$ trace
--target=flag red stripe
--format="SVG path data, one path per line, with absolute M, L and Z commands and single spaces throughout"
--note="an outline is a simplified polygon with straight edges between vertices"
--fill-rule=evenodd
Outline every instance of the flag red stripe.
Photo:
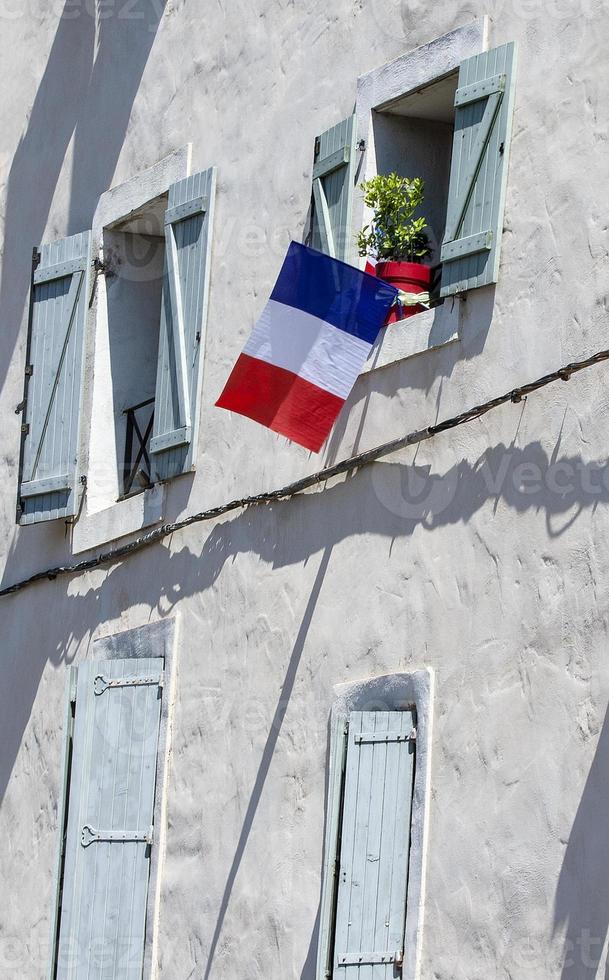
M 344 403 L 343 399 L 326 391 L 285 369 L 242 353 L 239 357 L 223 391 L 215 405 L 245 416 L 264 425 L 315 452 L 319 451 L 330 431 Z

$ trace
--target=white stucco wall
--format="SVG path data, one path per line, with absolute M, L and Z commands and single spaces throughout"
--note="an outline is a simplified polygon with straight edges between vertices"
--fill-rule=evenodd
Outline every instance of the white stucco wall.
M 330 717 L 335 686 L 375 675 L 427 667 L 435 672 L 433 764 L 421 977 L 425 980 L 589 980 L 604 976 L 609 915 L 609 790 L 608 536 L 609 474 L 606 445 L 607 368 L 600 367 L 304 497 L 191 528 L 117 566 L 40 584 L 0 603 L 0 878 L 6 885 L 0 923 L 0 977 L 36 980 L 44 973 L 48 945 L 66 667 L 91 655 L 93 639 L 170 616 L 181 618 L 174 728 L 167 798 L 168 830 L 159 920 L 160 976 L 171 980 L 314 979 Z M 238 495 L 276 486 L 340 457 L 445 417 L 607 345 L 608 67 L 604 49 L 609 16 L 604 2 L 502 0 L 429 6 L 413 2 L 244 0 L 214 5 L 188 0 L 131 4 L 138 17 L 120 16 L 121 3 L 67 5 L 5 0 L 0 6 L 0 226 L 2 237 L 0 284 L 0 558 L 2 586 L 72 556 L 64 523 L 16 529 L 14 518 L 27 309 L 30 249 L 40 241 L 90 228 L 100 195 L 191 142 L 193 171 L 217 164 L 219 180 L 197 472 L 168 486 L 162 515 L 169 521 Z M 369 373 L 359 381 L 322 456 L 315 458 L 260 427 L 212 407 L 275 278 L 287 240 L 301 238 L 309 206 L 313 137 L 353 111 L 358 76 L 483 14 L 490 14 L 490 45 L 517 39 L 520 54 L 500 282 L 472 299 L 459 341 Z

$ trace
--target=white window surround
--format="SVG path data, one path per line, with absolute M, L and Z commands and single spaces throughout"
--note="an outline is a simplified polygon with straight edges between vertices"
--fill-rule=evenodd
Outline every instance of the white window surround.
M 151 855 L 146 914 L 146 942 L 142 980 L 155 980 L 158 976 L 158 922 L 161 886 L 161 876 L 166 844 L 166 793 L 173 710 L 175 699 L 179 622 L 177 616 L 97 639 L 92 642 L 90 661 L 139 658 L 150 658 L 151 652 L 164 660 L 164 681 L 157 753 L 156 784 L 154 811 L 155 843 Z M 52 912 L 50 946 L 52 951 L 49 980 L 54 976 L 54 962 L 57 938 L 57 925 L 60 913 L 58 888 Z M 58 828 L 64 825 L 68 786 L 66 763 L 68 757 L 64 757 L 62 780 L 63 793 L 58 810 Z M 58 882 L 62 861 L 62 848 L 60 843 L 56 861 L 56 873 Z M 67 701 L 65 723 L 67 728 L 70 716 L 69 690 Z M 76 670 L 73 666 L 68 688 L 74 688 Z
M 114 435 L 113 407 L 109 398 L 107 383 L 111 375 L 109 332 L 104 276 L 98 274 L 89 315 L 88 333 L 92 339 L 87 350 L 84 379 L 84 398 L 80 453 L 87 478 L 87 491 L 83 512 L 72 528 L 72 553 L 78 554 L 160 522 L 164 515 L 165 489 L 163 483 L 130 498 L 119 500 L 118 465 Z M 92 254 L 103 262 L 103 230 L 133 214 L 168 191 L 170 185 L 191 175 L 191 145 L 187 144 L 168 156 L 151 168 L 112 188 L 100 196 L 93 219 Z
M 155 486 L 131 497 L 118 501 L 110 507 L 94 513 L 82 515 L 72 527 L 72 554 L 78 554 L 97 549 L 107 543 L 163 521 L 165 514 L 165 499 L 166 493 L 164 484 L 156 484 Z
M 356 113 L 357 117 L 357 138 L 365 140 L 366 147 L 361 170 L 361 180 L 368 180 L 377 174 L 372 113 L 386 108 L 396 101 L 457 71 L 461 62 L 488 49 L 488 18 L 485 16 L 436 39 L 390 62 L 359 77 L 357 85 Z M 384 328 L 364 368 L 365 373 L 459 340 L 464 316 L 463 301 L 456 299 Z M 353 228 L 354 234 L 366 223 L 361 192 L 357 191 L 354 205 Z
M 432 668 L 423 668 L 407 673 L 397 673 L 335 686 L 334 691 L 335 698 L 331 714 L 331 739 L 327 797 L 328 801 L 324 847 L 324 879 L 320 915 L 320 936 L 318 954 L 317 980 L 325 980 L 333 927 L 334 902 L 333 871 L 338 848 L 338 832 L 342 771 L 339 749 L 342 740 L 339 736 L 351 711 L 396 710 L 415 709 L 417 720 L 416 760 L 411 819 L 411 839 L 402 980 L 420 980 L 429 815 L 431 796 L 431 759 L 433 716 L 434 674 Z

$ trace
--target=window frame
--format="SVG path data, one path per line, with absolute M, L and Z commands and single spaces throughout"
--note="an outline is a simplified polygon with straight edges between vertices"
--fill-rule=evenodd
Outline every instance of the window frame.
M 72 553 L 79 554 L 161 522 L 164 518 L 166 491 L 165 483 L 158 483 L 138 494 L 120 499 L 121 490 L 118 479 L 118 467 L 111 472 L 116 480 L 117 494 L 108 493 L 109 468 L 104 450 L 96 442 L 99 432 L 104 430 L 105 408 L 107 397 L 103 380 L 110 375 L 108 340 L 108 324 L 104 276 L 98 273 L 95 277 L 86 330 L 87 335 L 79 448 L 80 472 L 87 475 L 87 491 L 82 512 L 72 531 Z M 103 263 L 104 229 L 114 226 L 145 206 L 149 202 L 167 193 L 171 185 L 189 176 L 191 172 L 192 145 L 187 144 L 148 169 L 106 191 L 99 198 L 92 222 L 92 257 Z
M 434 674 L 430 667 L 408 673 L 394 673 L 358 682 L 339 685 L 334 689 L 335 697 L 331 713 L 329 758 L 320 923 L 316 980 L 331 980 L 336 908 L 336 870 L 339 857 L 346 743 L 345 731 L 351 711 L 373 710 L 388 711 L 411 710 L 415 711 L 417 730 L 416 758 L 411 818 L 411 841 L 408 871 L 408 898 L 406 908 L 402 980 L 416 980 L 420 975 L 428 840 L 429 808 L 431 797 L 431 760 L 434 686 Z
M 166 833 L 166 795 L 173 709 L 175 697 L 178 629 L 178 618 L 174 617 L 93 640 L 91 661 L 146 659 L 152 655 L 164 660 L 164 679 L 156 765 L 154 813 L 155 841 L 151 850 L 146 913 L 143 980 L 155 980 L 159 974 L 158 965 L 159 956 L 157 923 L 160 899 L 162 865 L 164 860 Z M 58 837 L 51 915 L 50 952 L 47 980 L 55 980 L 59 947 L 59 934 L 64 863 L 64 840 L 66 831 L 70 786 L 70 772 L 73 749 L 73 736 L 78 665 L 69 667 L 65 705 L 59 803 L 56 832 Z
M 489 18 L 485 16 L 452 31 L 376 69 L 371 70 L 358 78 L 356 108 L 358 140 L 364 140 L 365 146 L 361 168 L 361 180 L 368 180 L 377 174 L 372 112 L 381 111 L 389 105 L 458 71 L 462 61 L 489 49 Z M 460 340 L 467 317 L 464 301 L 457 296 L 431 309 L 423 311 L 410 318 L 406 330 L 400 321 L 389 325 L 380 333 L 363 370 L 363 374 L 433 349 L 440 348 Z M 356 188 L 352 212 L 353 237 L 366 222 L 362 191 Z M 365 266 L 365 260 L 361 260 L 361 268 Z

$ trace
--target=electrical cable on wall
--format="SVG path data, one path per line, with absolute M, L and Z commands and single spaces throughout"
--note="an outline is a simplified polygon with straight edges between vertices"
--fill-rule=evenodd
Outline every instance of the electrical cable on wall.
M 77 574 L 116 562 L 159 542 L 174 533 L 195 524 L 210 521 L 236 510 L 287 499 L 298 495 L 337 476 L 359 469 L 400 450 L 432 438 L 444 432 L 470 422 L 507 403 L 519 403 L 530 394 L 559 380 L 569 381 L 572 375 L 609 359 L 609 350 L 602 350 L 588 358 L 570 363 L 549 374 L 487 401 L 441 422 L 407 434 L 322 469 L 315 473 L 280 488 L 237 499 L 192 515 L 174 523 L 165 524 L 126 544 L 103 552 L 94 557 L 71 564 L 41 571 L 0 590 L 0 597 L 10 595 L 44 579 L 53 580 L 61 576 Z

